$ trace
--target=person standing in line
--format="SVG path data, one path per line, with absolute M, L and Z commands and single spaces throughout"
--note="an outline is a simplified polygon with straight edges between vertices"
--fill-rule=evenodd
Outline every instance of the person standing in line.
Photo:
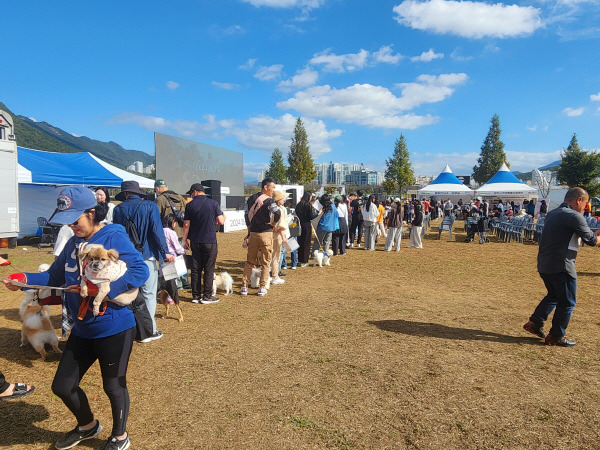
M 315 219 L 318 214 L 317 210 L 313 207 L 311 202 L 312 196 L 312 192 L 306 191 L 297 205 L 295 211 L 300 223 L 301 233 L 298 240 L 299 247 L 298 250 L 298 261 L 299 267 L 307 267 L 310 255 L 312 240 L 312 226 L 311 221 Z
M 387 232 L 385 228 L 384 221 L 385 216 L 386 218 L 386 206 L 385 208 L 386 201 L 377 202 L 378 213 L 376 225 L 376 235 L 379 236 L 383 235 L 387 239 Z
M 163 219 L 163 229 L 169 252 L 174 255 L 181 256 L 185 254 L 185 250 L 181 245 L 174 229 L 176 225 L 177 220 L 174 214 L 170 213 Z M 164 288 L 173 302 L 179 306 L 179 296 L 177 286 L 176 278 L 168 280 L 165 280 L 161 270 L 159 270 L 159 274 L 158 291 Z
M 422 239 L 423 215 L 422 207 L 419 201 L 415 200 L 413 203 L 414 207 L 414 217 L 411 223 L 412 226 L 410 236 L 410 241 L 409 248 L 422 248 Z
M 332 203 L 330 194 L 324 194 L 319 198 L 319 202 L 322 207 L 321 212 L 321 216 L 319 220 L 312 249 L 313 252 L 320 249 L 324 253 L 328 252 L 331 242 L 333 233 L 339 228 L 339 219 L 337 210 Z
M 242 280 L 241 295 L 247 295 L 252 271 L 254 265 L 259 265 L 261 270 L 260 285 L 257 295 L 262 296 L 267 294 L 266 285 L 269 277 L 273 246 L 273 226 L 280 220 L 281 211 L 272 197 L 275 187 L 274 178 L 268 177 L 261 182 L 261 191 L 253 195 L 248 199 L 245 219 L 248 230 L 247 255 Z
M 375 195 L 371 194 L 365 203 L 362 215 L 364 220 L 363 225 L 365 237 L 365 249 L 371 251 L 375 251 L 376 237 L 376 231 L 377 219 L 379 212 L 375 199 Z
M 282 245 L 287 243 L 287 239 L 289 238 L 289 226 L 286 208 L 283 206 L 287 198 L 283 192 L 275 190 L 272 197 L 275 202 L 281 211 L 281 215 L 279 221 L 273 226 L 273 251 L 271 261 L 271 276 L 272 278 L 271 285 L 276 285 L 283 284 L 286 282 L 280 276 L 280 269 L 282 249 Z
M 576 304 L 577 274 L 575 267 L 575 262 L 581 241 L 590 246 L 594 246 L 600 243 L 598 239 L 600 231 L 592 232 L 588 226 L 582 214 L 590 195 L 579 186 L 568 190 L 561 205 L 547 214 L 539 245 L 537 264 L 537 268 L 548 292 L 538 305 L 523 328 L 527 331 L 544 339 L 546 344 L 567 347 L 576 346 L 576 341 L 567 339 L 565 335 L 573 310 Z M 554 309 L 554 314 L 550 331 L 547 335 L 543 330 L 544 324 Z
M 115 205 L 111 202 L 111 198 L 108 191 L 106 187 L 98 187 L 95 191 L 96 200 L 100 203 L 105 203 L 108 207 L 108 211 L 106 217 L 103 222 L 105 225 L 113 223 L 113 212 Z
M 213 296 L 213 287 L 214 273 L 218 250 L 215 225 L 224 225 L 225 217 L 219 206 L 218 202 L 206 196 L 204 186 L 199 183 L 194 183 L 186 194 L 192 196 L 192 201 L 186 205 L 183 229 L 183 248 L 191 249 L 193 263 L 191 271 L 192 303 L 212 304 L 220 300 Z M 203 293 L 201 298 L 202 286 L 202 280 L 204 285 Z
M 395 198 L 392 208 L 388 214 L 388 233 L 385 246 L 385 251 L 391 251 L 394 246 L 397 252 L 399 252 L 401 247 L 403 217 L 402 204 L 400 198 Z
M 127 229 L 127 222 L 131 221 L 135 226 L 137 233 L 143 260 L 148 268 L 149 274 L 144 285 L 140 287 L 138 297 L 131 306 L 136 319 L 136 338 L 138 342 L 145 343 L 162 338 L 163 333 L 157 330 L 156 323 L 154 316 L 157 304 L 156 300 L 158 277 L 158 271 L 157 262 L 172 262 L 176 259 L 168 250 L 158 208 L 154 202 L 145 200 L 145 193 L 136 181 L 124 181 L 121 186 L 121 191 L 115 198 L 119 201 L 123 201 L 113 211 L 113 222 L 122 225 Z M 130 239 L 135 244 L 130 234 Z
M 333 232 L 333 241 L 332 248 L 334 256 L 339 255 L 346 255 L 346 247 L 348 231 L 348 214 L 347 205 L 344 203 L 342 195 L 336 195 L 334 199 L 334 204 L 338 213 L 339 229 Z
M 363 213 L 364 201 L 362 197 L 364 193 L 360 190 L 357 190 L 357 194 L 355 199 L 351 201 L 350 205 L 351 209 L 351 222 L 349 234 L 350 238 L 350 247 L 354 247 L 354 240 L 355 236 L 357 237 L 356 244 L 357 247 L 360 247 L 361 243 L 361 238 L 363 234 L 363 226 L 364 222 Z

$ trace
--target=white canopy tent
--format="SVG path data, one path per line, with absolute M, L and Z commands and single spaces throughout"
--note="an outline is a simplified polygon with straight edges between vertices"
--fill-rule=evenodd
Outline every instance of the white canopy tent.
M 537 197 L 537 190 L 534 188 L 527 185 L 517 178 L 509 169 L 504 162 L 499 170 L 489 181 L 479 188 L 475 190 L 477 195 L 486 196 L 494 196 L 510 198 L 524 198 Z
M 438 176 L 438 177 L 425 187 L 419 190 L 418 193 L 420 197 L 430 197 L 441 196 L 445 197 L 454 196 L 459 196 L 462 198 L 473 198 L 474 193 L 470 188 L 462 183 L 452 172 L 448 164 L 446 164 L 445 168 Z

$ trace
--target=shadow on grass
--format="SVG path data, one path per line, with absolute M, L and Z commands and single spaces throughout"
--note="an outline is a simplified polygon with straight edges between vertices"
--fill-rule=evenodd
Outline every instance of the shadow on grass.
M 577 276 L 580 277 L 596 277 L 600 276 L 600 273 L 586 272 L 577 272 Z
M 49 448 L 54 448 L 54 443 L 65 434 L 61 432 L 54 432 L 38 427 L 35 423 L 49 419 L 49 412 L 44 406 L 29 403 L 30 396 L 23 400 L 15 400 L 5 401 L 0 403 L 0 417 L 5 418 L 11 418 L 8 420 L 0 420 L 0 447 L 10 447 L 18 445 L 33 445 L 43 443 L 48 443 Z M 36 396 L 35 391 L 31 396 Z M 91 440 L 86 442 L 91 444 Z
M 541 344 L 544 342 L 538 338 L 528 337 L 517 337 L 486 331 L 473 329 L 454 327 L 434 323 L 414 322 L 399 319 L 397 320 L 370 321 L 366 322 L 383 330 L 413 336 L 422 336 L 446 339 L 463 340 L 472 340 L 496 342 L 511 344 L 519 343 L 524 344 Z

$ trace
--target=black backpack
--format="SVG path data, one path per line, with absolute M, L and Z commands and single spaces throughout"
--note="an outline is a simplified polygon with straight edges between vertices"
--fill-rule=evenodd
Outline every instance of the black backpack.
M 169 196 L 165 195 L 166 198 L 172 210 L 172 211 L 176 218 L 177 222 L 180 227 L 183 227 L 185 214 L 184 211 L 178 209 L 174 204 L 172 200 Z
M 144 246 L 140 239 L 138 231 L 133 219 L 143 201 L 143 199 L 138 205 L 131 216 L 127 218 L 124 226 L 126 231 L 129 236 L 131 241 L 136 249 L 142 254 Z

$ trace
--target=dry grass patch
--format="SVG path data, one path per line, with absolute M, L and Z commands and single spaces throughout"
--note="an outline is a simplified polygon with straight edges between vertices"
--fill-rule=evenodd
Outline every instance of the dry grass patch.
M 184 291 L 182 307 L 186 322 L 156 318 L 165 338 L 152 343 L 134 346 L 127 379 L 132 400 L 129 427 L 133 448 L 343 448 L 600 448 L 598 333 L 599 318 L 596 296 L 598 285 L 598 250 L 586 247 L 579 253 L 579 300 L 568 333 L 580 343 L 572 349 L 547 347 L 521 328 L 545 292 L 536 270 L 537 245 L 512 243 L 466 244 L 458 226 L 454 242 L 444 234 L 439 242 L 433 230 L 425 239 L 423 250 L 403 248 L 400 253 L 383 253 L 381 241 L 375 253 L 351 248 L 346 256 L 332 258 L 332 267 L 288 270 L 285 285 L 273 286 L 266 297 L 229 295 L 215 305 L 193 305 L 190 293 Z M 59 357 L 52 355 L 42 363 L 32 348 L 19 349 L 18 305 L 23 294 L 4 291 L 0 297 L 0 367 L 11 380 L 35 383 L 37 393 L 23 401 L 0 404 L 0 414 L 11 419 L 0 421 L 0 445 L 15 448 L 46 448 L 75 422 L 68 411 L 49 389 Z M 230 271 L 238 290 L 244 258 L 241 233 L 219 235 L 218 269 Z M 99 369 L 95 365 L 82 381 L 99 421 L 110 428 L 110 407 L 102 390 Z M 34 270 L 40 262 L 50 262 L 51 255 L 31 249 L 27 252 L 10 250 L 13 268 L 0 268 L 0 277 L 18 269 Z M 58 329 L 58 307 L 53 307 L 54 323 Z M 102 441 L 92 441 L 87 448 L 101 448 Z

